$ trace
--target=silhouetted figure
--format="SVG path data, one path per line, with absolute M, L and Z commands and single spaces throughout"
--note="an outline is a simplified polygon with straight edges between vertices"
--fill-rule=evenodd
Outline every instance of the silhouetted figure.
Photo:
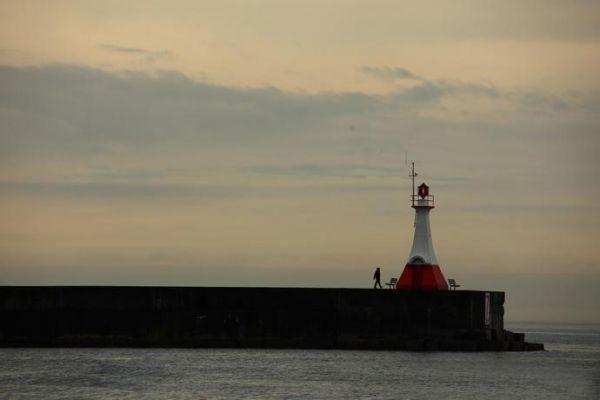
M 378 285 L 381 290 L 382 287 L 380 281 L 380 275 L 381 275 L 379 266 L 377 267 L 375 272 L 373 278 L 375 281 L 374 289 L 376 289 Z

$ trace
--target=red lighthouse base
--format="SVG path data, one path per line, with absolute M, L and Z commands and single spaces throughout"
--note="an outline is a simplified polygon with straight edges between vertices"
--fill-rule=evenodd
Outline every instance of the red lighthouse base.
M 407 264 L 396 285 L 396 289 L 405 290 L 427 290 L 431 291 L 436 290 L 448 290 L 448 284 L 438 265 L 420 264 Z

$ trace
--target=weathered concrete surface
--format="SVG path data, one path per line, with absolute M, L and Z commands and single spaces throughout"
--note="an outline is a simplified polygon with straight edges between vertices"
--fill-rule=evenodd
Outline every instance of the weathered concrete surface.
M 504 292 L 489 292 L 490 303 L 488 324 L 486 326 L 485 291 L 447 291 L 427 292 L 361 289 L 273 288 L 163 287 L 0 287 L 0 346 L 150 346 L 173 347 L 245 347 L 440 350 L 482 351 L 523 350 L 543 350 L 543 345 L 526 343 L 523 335 L 505 331 L 503 326 Z

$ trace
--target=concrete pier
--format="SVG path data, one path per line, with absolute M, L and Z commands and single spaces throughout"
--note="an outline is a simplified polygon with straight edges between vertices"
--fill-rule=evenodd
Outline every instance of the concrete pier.
M 193 287 L 14 287 L 0 287 L 0 346 L 66 346 L 141 347 L 205 347 L 364 349 L 482 351 L 516 351 L 543 350 L 543 345 L 525 342 L 524 335 L 505 331 L 503 326 L 504 308 L 504 293 L 479 291 L 413 291 L 357 289 Z

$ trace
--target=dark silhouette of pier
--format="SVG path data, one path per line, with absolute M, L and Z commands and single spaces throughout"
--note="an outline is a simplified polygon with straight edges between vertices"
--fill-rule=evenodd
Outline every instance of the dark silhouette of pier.
M 298 288 L 172 287 L 6 287 L 0 287 L 0 346 L 64 346 L 141 347 L 200 347 L 363 349 L 485 351 L 510 351 L 543 350 L 543 345 L 525 342 L 524 335 L 504 330 L 504 293 L 479 291 L 422 291 Z

